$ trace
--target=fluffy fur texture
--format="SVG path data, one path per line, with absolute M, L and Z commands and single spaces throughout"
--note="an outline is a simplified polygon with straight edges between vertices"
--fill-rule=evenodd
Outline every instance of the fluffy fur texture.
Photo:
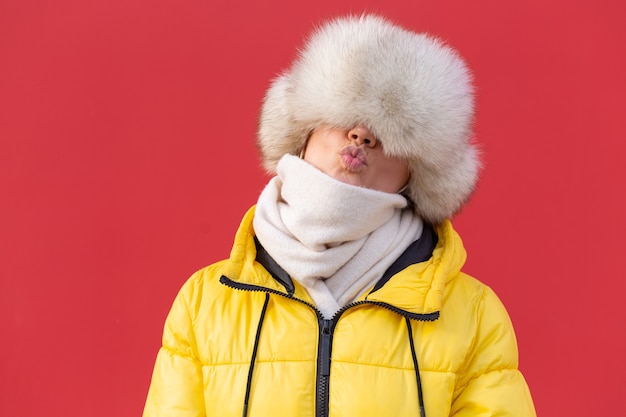
M 299 154 L 312 130 L 322 125 L 347 128 L 363 123 L 380 141 L 386 154 L 403 158 L 409 165 L 411 177 L 405 194 L 413 201 L 415 212 L 427 221 L 436 223 L 457 213 L 473 191 L 477 178 L 479 165 L 476 148 L 470 143 L 473 112 L 473 91 L 469 70 L 456 52 L 437 39 L 405 30 L 377 16 L 368 15 L 359 17 L 340 18 L 327 23 L 314 32 L 290 69 L 274 80 L 266 94 L 260 116 L 258 143 L 265 168 L 275 174 L 277 161 L 285 154 Z

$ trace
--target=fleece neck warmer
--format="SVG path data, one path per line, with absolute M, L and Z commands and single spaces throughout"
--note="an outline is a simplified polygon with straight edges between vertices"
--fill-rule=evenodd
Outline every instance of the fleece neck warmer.
M 407 247 L 421 236 L 424 224 L 407 206 L 407 201 L 403 196 L 351 185 L 338 181 L 322 172 L 303 160 L 292 155 L 286 155 L 278 162 L 277 175 L 266 186 L 258 200 L 253 224 L 257 238 L 273 259 L 294 279 L 304 286 L 325 318 L 331 318 L 340 308 L 356 299 L 372 286 Z

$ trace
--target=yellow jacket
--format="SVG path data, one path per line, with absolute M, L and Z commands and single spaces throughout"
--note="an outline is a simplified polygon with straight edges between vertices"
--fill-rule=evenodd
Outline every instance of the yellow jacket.
M 342 310 L 331 320 L 324 320 L 303 288 L 291 279 L 266 256 L 260 261 L 263 249 L 256 244 L 252 224 L 253 208 L 244 217 L 235 239 L 230 258 L 207 267 L 194 274 L 181 289 L 166 320 L 162 347 L 158 354 L 143 417 L 249 416 L 352 417 L 536 416 L 528 388 L 518 368 L 518 353 L 513 329 L 506 311 L 492 290 L 460 271 L 466 256 L 461 240 L 448 221 L 436 227 L 436 246 L 426 261 L 405 265 L 385 282 Z

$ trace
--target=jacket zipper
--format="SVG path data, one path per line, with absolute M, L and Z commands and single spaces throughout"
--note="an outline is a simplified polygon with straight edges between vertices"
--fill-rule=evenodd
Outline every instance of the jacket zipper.
M 329 385 L 332 341 L 333 321 L 325 319 L 320 319 L 319 322 L 320 335 L 319 333 L 318 354 L 317 377 L 316 412 L 316 416 L 321 417 L 328 416 L 329 412 L 328 408 L 329 404 Z
M 279 291 L 264 287 L 247 284 L 238 283 L 233 281 L 225 276 L 221 276 L 219 281 L 223 284 L 234 289 L 255 292 L 263 292 L 275 294 L 304 304 L 311 308 L 317 315 L 319 329 L 316 386 L 316 404 L 315 417 L 328 417 L 329 413 L 329 386 L 333 333 L 339 318 L 347 310 L 356 306 L 365 304 L 376 305 L 390 310 L 402 316 L 422 321 L 432 321 L 437 320 L 439 316 L 439 312 L 424 314 L 411 313 L 397 308 L 388 304 L 380 302 L 364 300 L 351 303 L 346 305 L 336 312 L 332 319 L 324 319 L 322 313 L 312 304 L 306 301 L 299 299 L 288 293 L 283 293 Z
M 319 328 L 318 361 L 316 407 L 315 417 L 329 417 L 329 387 L 330 371 L 332 352 L 332 342 L 334 330 L 339 319 L 342 314 L 349 309 L 356 306 L 365 304 L 374 305 L 388 309 L 404 317 L 424 321 L 433 321 L 438 319 L 440 313 L 419 314 L 407 312 L 386 303 L 364 300 L 351 303 L 346 305 L 336 312 L 332 319 L 324 319 L 319 310 L 312 306 L 318 314 Z

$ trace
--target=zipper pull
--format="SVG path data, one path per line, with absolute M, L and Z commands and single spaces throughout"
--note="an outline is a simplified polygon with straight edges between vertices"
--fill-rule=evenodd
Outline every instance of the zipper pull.
M 320 341 L 321 347 L 320 351 L 321 371 L 321 375 L 326 376 L 330 376 L 331 352 L 331 334 L 332 320 L 328 320 L 324 319 L 321 323 L 321 328 Z

